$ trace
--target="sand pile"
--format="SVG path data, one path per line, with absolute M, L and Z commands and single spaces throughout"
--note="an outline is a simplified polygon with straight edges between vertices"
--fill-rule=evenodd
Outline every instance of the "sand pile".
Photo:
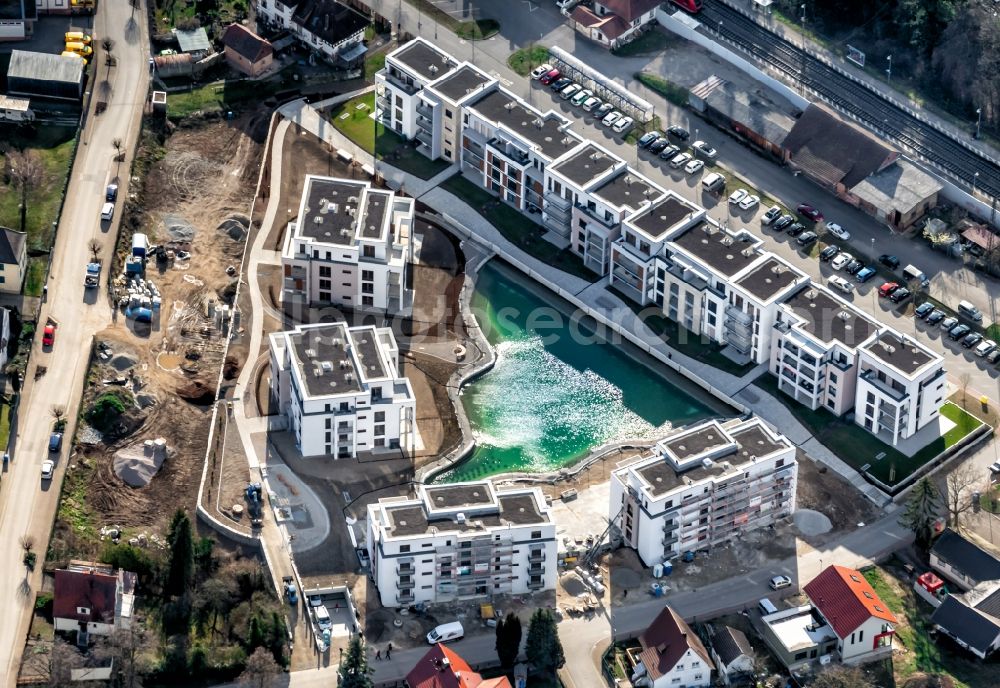
M 113 461 L 113 469 L 116 475 L 124 482 L 131 487 L 142 487 L 147 485 L 158 472 L 170 453 L 167 447 L 165 439 L 159 438 L 131 445 L 116 452 Z
M 827 516 L 820 512 L 808 509 L 799 509 L 793 513 L 793 521 L 798 529 L 803 535 L 812 536 L 823 534 L 829 532 L 832 527 L 831 522 Z

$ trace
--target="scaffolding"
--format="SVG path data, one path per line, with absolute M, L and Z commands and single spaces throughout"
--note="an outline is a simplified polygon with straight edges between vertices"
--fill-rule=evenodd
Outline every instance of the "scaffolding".
M 558 47 L 553 47 L 549 49 L 549 61 L 565 76 L 593 91 L 595 96 L 613 105 L 616 109 L 641 123 L 650 122 L 654 116 L 654 106 L 630 92 L 624 87 L 615 82 Z

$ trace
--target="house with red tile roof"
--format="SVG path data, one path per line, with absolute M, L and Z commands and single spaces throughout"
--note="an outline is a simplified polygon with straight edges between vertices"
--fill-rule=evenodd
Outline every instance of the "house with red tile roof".
M 443 644 L 438 644 L 433 646 L 406 676 L 406 688 L 512 688 L 509 680 L 506 676 L 490 679 L 483 679 L 480 674 L 474 671 L 463 658 Z
M 833 630 L 838 639 L 837 649 L 842 661 L 849 664 L 856 664 L 878 659 L 891 654 L 894 627 L 898 620 L 889 608 L 878 596 L 860 572 L 842 566 L 829 566 L 803 588 L 814 607 Z
M 270 42 L 239 24 L 233 23 L 226 27 L 221 39 L 224 46 L 224 52 L 227 63 L 234 69 L 250 76 L 257 76 L 268 70 L 273 62 L 273 48 Z
M 128 628 L 131 622 L 134 603 L 135 573 L 115 569 L 105 564 L 82 561 L 71 561 L 66 569 L 56 569 L 54 579 L 53 613 L 55 630 L 67 633 L 76 632 L 78 645 L 86 645 L 91 635 L 110 635 L 115 628 Z
M 666 606 L 638 639 L 643 650 L 637 655 L 636 673 L 632 678 L 633 685 L 643 676 L 648 677 L 649 688 L 664 688 L 682 686 L 686 688 L 698 688 L 711 685 L 713 665 L 711 656 L 697 635 L 671 607 Z
M 663 0 L 594 0 L 593 9 L 581 4 L 573 8 L 568 15 L 573 28 L 585 36 L 611 50 L 625 44 L 638 37 L 644 28 L 655 21 L 655 10 L 663 4 Z

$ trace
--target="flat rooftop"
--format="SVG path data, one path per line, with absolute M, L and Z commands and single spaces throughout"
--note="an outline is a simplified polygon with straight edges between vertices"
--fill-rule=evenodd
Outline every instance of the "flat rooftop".
M 671 194 L 631 221 L 635 226 L 641 230 L 653 240 L 659 240 L 672 230 L 680 223 L 700 209 Z
M 291 346 L 291 350 L 309 395 L 313 397 L 349 393 L 356 393 L 361 391 L 359 372 L 353 359 L 345 347 L 348 343 L 348 329 L 344 323 L 333 323 L 315 327 L 308 327 L 286 333 Z
M 349 245 L 354 244 L 356 215 L 366 184 L 330 178 L 307 177 L 304 199 L 297 225 L 297 235 L 332 244 Z
M 873 356 L 908 375 L 911 375 L 935 359 L 933 355 L 913 340 L 905 337 L 901 338 L 891 331 L 884 331 L 866 346 L 865 350 Z
M 413 40 L 392 54 L 392 59 L 398 62 L 424 79 L 430 81 L 445 75 L 449 71 L 457 66 L 456 62 L 447 54 L 420 40 Z
M 754 424 L 745 428 L 729 433 L 738 445 L 737 455 L 740 462 L 750 461 L 754 457 L 758 458 L 768 456 L 780 450 L 788 449 L 791 445 L 787 441 L 781 440 L 775 441 L 759 424 Z
M 488 529 L 504 527 L 508 525 L 518 526 L 549 523 L 549 518 L 542 511 L 533 493 L 516 493 L 510 494 L 498 493 L 492 511 L 486 513 L 478 512 L 467 516 L 463 523 L 451 517 L 430 517 L 424 504 L 417 503 L 410 501 L 397 504 L 390 503 L 383 506 L 388 522 L 387 530 L 391 537 L 402 537 L 427 534 L 433 530 L 437 532 L 485 533 Z M 436 504 L 438 496 L 448 499 L 445 495 L 435 495 L 434 500 Z M 449 490 L 453 486 L 443 486 L 439 489 Z M 457 508 L 462 505 L 455 504 L 452 508 Z
M 738 280 L 736 284 L 763 302 L 768 302 L 804 275 L 788 264 L 775 257 L 770 257 L 763 263 L 755 268 Z
M 433 84 L 433 89 L 455 103 L 471 93 L 493 79 L 470 65 L 464 65 Z
M 763 617 L 763 622 L 767 624 L 786 649 L 791 652 L 796 652 L 810 648 L 837 638 L 832 628 L 813 615 L 812 607 L 804 606 L 799 608 L 784 610 Z M 823 624 L 817 627 L 817 623 Z
M 634 211 L 639 209 L 643 201 L 652 201 L 662 194 L 662 190 L 658 188 L 648 179 L 632 170 L 626 169 L 626 171 L 617 175 L 597 188 L 592 194 L 618 208 L 627 207 Z
M 387 377 L 387 373 L 379 352 L 379 344 L 374 326 L 352 328 L 349 333 L 360 368 L 361 373 L 365 379 L 377 379 Z
M 670 438 L 662 443 L 669 453 L 681 464 L 693 458 L 725 447 L 732 444 L 732 439 L 717 423 L 709 423 L 693 430 Z
M 669 460 L 658 456 L 648 464 L 637 469 L 636 471 L 649 487 L 650 496 L 658 497 L 685 484 L 686 480 L 697 482 L 708 478 L 722 475 L 726 470 L 721 463 L 714 463 L 707 467 L 697 462 L 693 468 L 679 472 Z
M 486 119 L 502 125 L 525 140 L 537 146 L 545 157 L 555 159 L 581 142 L 579 138 L 567 131 L 561 130 L 568 122 L 555 114 L 544 115 L 529 107 L 519 99 L 499 89 L 495 89 L 476 102 L 471 107 Z
M 487 483 L 462 484 L 435 486 L 425 486 L 423 490 L 425 497 L 432 509 L 452 509 L 465 507 L 476 508 L 491 506 L 496 504 L 494 494 Z
M 621 158 L 608 153 L 592 143 L 589 142 L 575 153 L 552 166 L 552 170 L 556 171 L 580 187 L 585 187 L 592 181 L 610 171 L 618 164 L 624 162 Z
M 381 237 L 391 194 L 369 188 L 365 198 L 364 213 L 360 220 L 361 236 L 366 239 L 377 239 Z
M 694 226 L 671 242 L 697 258 L 720 274 L 730 277 L 742 271 L 758 260 L 761 255 L 755 251 L 753 242 L 737 239 L 706 221 Z M 752 238 L 747 232 L 745 236 Z
M 830 343 L 836 340 L 851 348 L 859 346 L 878 330 L 878 325 L 840 299 L 833 296 L 824 290 L 811 286 L 798 292 L 784 303 L 798 316 L 803 319 L 803 328 L 813 336 L 825 343 Z

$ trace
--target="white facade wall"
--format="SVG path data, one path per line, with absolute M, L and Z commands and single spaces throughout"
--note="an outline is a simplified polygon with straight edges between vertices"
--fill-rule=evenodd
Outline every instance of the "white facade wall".
M 671 671 L 659 677 L 651 683 L 652 688 L 677 688 L 681 686 L 688 688 L 703 688 L 711 685 L 712 665 L 708 663 L 697 653 L 689 648 Z
M 110 636 L 115 629 L 115 623 L 87 622 L 87 631 L 89 635 Z M 54 618 L 54 630 L 69 633 L 80 631 L 80 622 L 74 619 L 60 618 Z
M 0 20 L 0 41 L 12 41 L 23 40 L 28 34 L 27 23 L 21 20 Z
M 893 634 L 893 628 L 892 624 L 876 617 L 870 617 L 846 638 L 841 638 L 838 643 L 838 651 L 843 662 L 849 664 L 854 664 L 872 660 L 885 654 L 891 653 Z

